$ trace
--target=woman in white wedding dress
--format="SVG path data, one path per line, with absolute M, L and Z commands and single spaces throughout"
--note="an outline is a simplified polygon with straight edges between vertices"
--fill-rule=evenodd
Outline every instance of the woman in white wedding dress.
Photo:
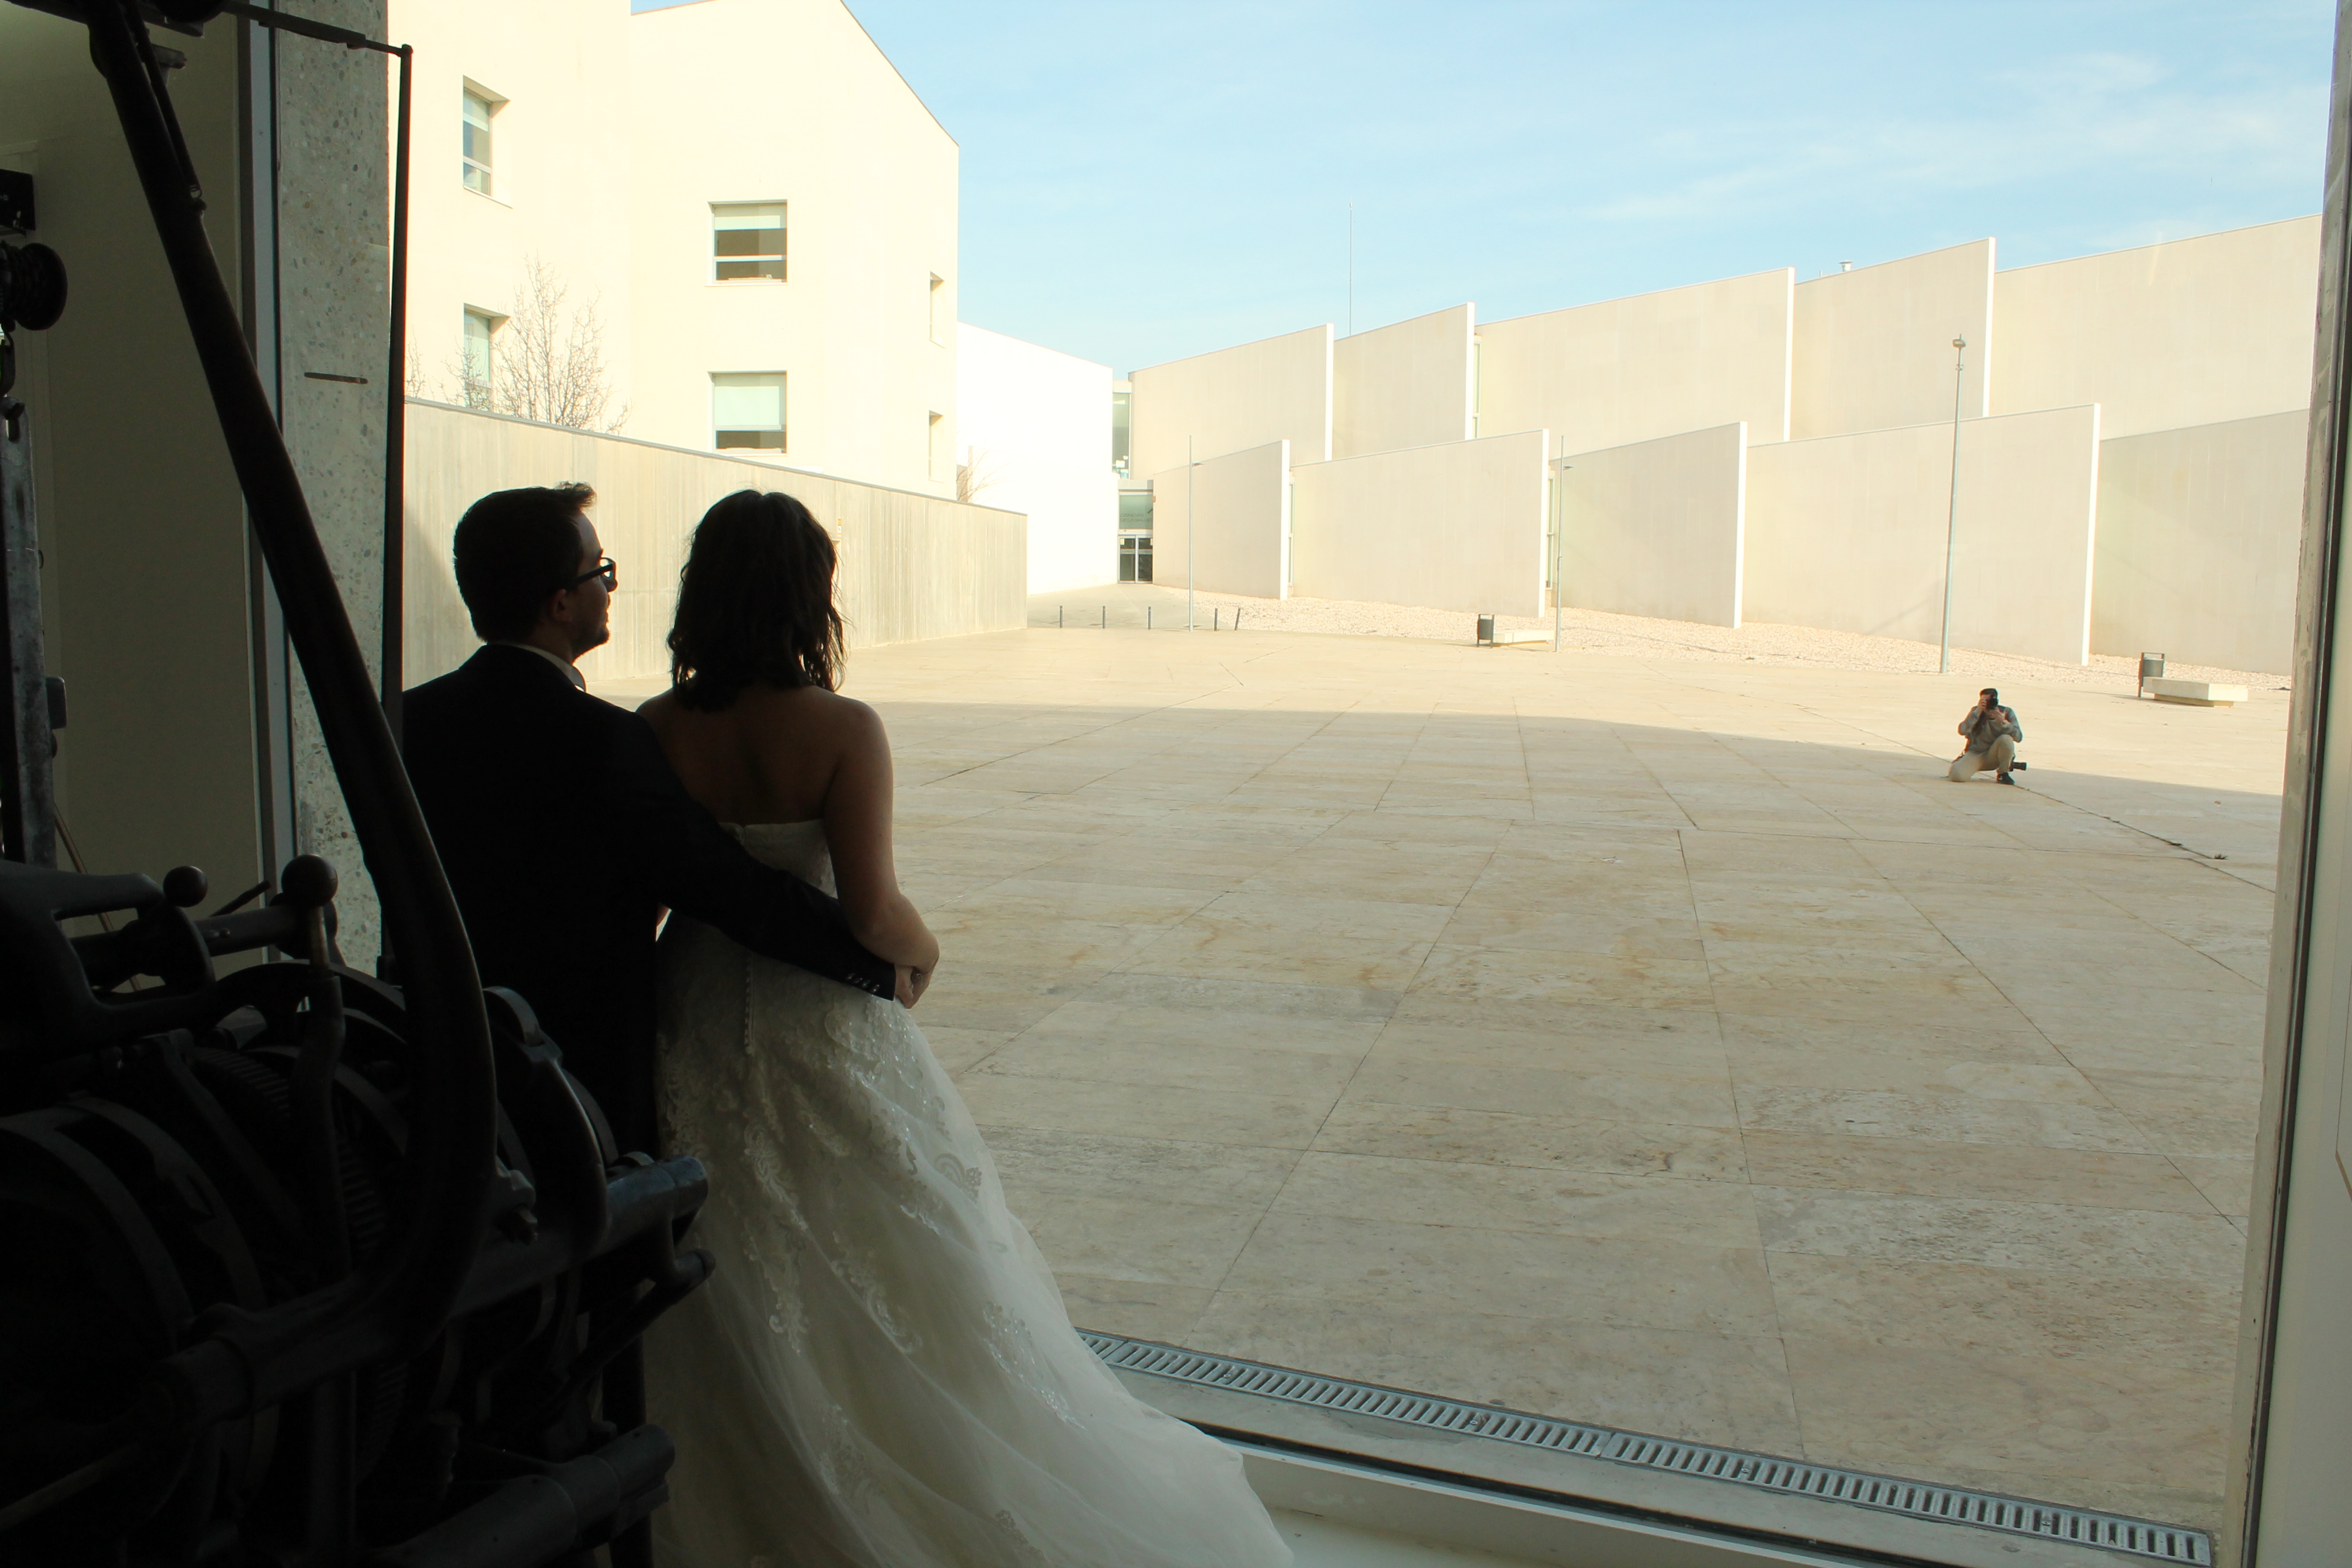
M 1072 1331 L 1048 1267 L 1005 1201 L 992 1161 L 958 1093 L 904 1007 L 749 952 L 712 929 L 675 917 L 663 936 L 659 1064 L 666 1148 L 704 1160 L 712 1191 L 690 1239 L 717 1255 L 716 1275 L 647 1335 L 651 1414 L 677 1441 L 671 1504 L 655 1518 L 665 1568 L 1278 1568 L 1291 1558 L 1229 1448 L 1129 1395 Z M 843 651 L 830 538 L 796 500 L 745 490 L 714 505 L 695 533 L 672 635 L 674 688 L 642 709 L 689 792 L 738 830 L 755 857 L 837 891 L 853 931 L 872 952 L 929 977 L 939 946 L 897 884 L 891 848 L 892 779 L 887 741 L 873 710 L 834 691 Z

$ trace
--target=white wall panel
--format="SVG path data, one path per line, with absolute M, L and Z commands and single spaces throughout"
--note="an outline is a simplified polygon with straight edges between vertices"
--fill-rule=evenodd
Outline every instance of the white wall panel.
M 2098 402 L 2105 439 L 2236 420 L 2307 406 L 2310 395 L 2319 253 L 2319 218 L 2310 216 L 2121 251 L 2001 271 L 1995 278 L 1994 310 L 2000 353 L 1992 382 L 1993 411 L 2010 412 Z
M 1475 307 L 1465 304 L 1337 340 L 1334 345 L 1332 458 L 1343 458 L 1464 440 L 1472 437 Z
M 971 501 L 1027 515 L 1028 522 L 1028 591 L 1033 594 L 1108 583 L 1118 579 L 1117 478 L 1110 466 L 1111 372 L 1110 368 L 963 323 L 958 327 L 957 369 L 960 460 L 971 468 Z
M 2099 510 L 2092 645 L 2095 652 L 2130 655 L 2156 649 L 2179 661 L 2284 675 L 2291 670 L 2308 426 L 2308 411 L 2298 409 L 2259 417 L 2105 440 L 2100 454 Z
M 1276 442 L 1153 476 L 1153 575 L 1158 584 L 1274 598 L 1287 597 L 1291 454 L 1288 442 Z
M 1950 420 L 1954 405 L 1954 338 L 1964 337 L 1969 345 L 1961 394 L 1963 414 L 1971 418 L 1986 415 L 1988 377 L 2000 373 L 1990 332 L 1994 241 L 1987 239 L 1797 283 L 1790 434 L 1796 440 Z
M 1538 614 L 1542 595 L 1548 433 L 1539 430 L 1293 468 L 1292 591 L 1298 595 L 1518 615 Z
M 1555 469 L 1563 604 L 1578 607 L 1733 626 L 1740 624 L 1748 426 L 1735 424 L 1567 458 Z
M 1328 324 L 1132 372 L 1131 448 L 1133 471 L 1143 476 L 1278 441 L 1288 441 L 1296 461 L 1323 461 L 1330 456 L 1332 423 L 1332 331 Z
M 1937 641 L 1942 613 L 1948 510 L 1953 490 L 1949 422 L 1753 447 L 1748 454 L 1743 611 L 1745 619 Z M 1951 639 L 1954 645 L 2079 665 L 2088 658 L 2099 411 L 2091 406 L 1968 421 L 1961 431 Z
M 1742 421 L 1756 440 L 1780 440 L 1788 437 L 1793 273 L 1786 268 L 1478 325 L 1476 432 L 1552 429 L 1563 447 L 1591 451 Z

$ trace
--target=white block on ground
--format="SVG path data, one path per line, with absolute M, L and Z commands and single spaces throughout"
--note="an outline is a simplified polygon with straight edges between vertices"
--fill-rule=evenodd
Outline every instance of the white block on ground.
M 2249 689 L 2242 685 L 2232 685 L 2165 678 L 2152 678 L 2144 682 L 2146 690 L 2158 701 L 2210 706 L 2228 706 L 2249 700 Z

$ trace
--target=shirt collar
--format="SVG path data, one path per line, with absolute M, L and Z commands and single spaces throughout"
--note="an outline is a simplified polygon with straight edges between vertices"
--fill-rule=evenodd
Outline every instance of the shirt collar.
M 501 640 L 491 645 L 520 648 L 529 651 L 544 659 L 560 670 L 571 684 L 580 690 L 586 691 L 585 679 L 573 664 L 562 659 L 541 647 L 528 642 Z

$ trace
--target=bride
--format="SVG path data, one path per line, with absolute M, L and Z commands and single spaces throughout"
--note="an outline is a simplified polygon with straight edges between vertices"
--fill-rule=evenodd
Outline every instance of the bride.
M 990 1152 L 921 1033 L 900 1005 L 750 953 L 712 929 L 674 916 L 661 942 L 659 1069 L 666 1147 L 699 1155 L 713 1178 L 694 1238 L 720 1259 L 716 1275 L 647 1336 L 651 1414 L 677 1441 L 672 1506 L 656 1516 L 663 1563 L 680 1568 L 1275 1568 L 1291 1559 L 1229 1448 L 1131 1397 L 1072 1331 L 1048 1266 L 1006 1204 Z M 835 693 L 844 651 L 831 540 L 797 500 L 745 490 L 713 505 L 694 534 L 671 635 L 674 687 L 642 708 L 683 783 L 762 860 L 837 890 L 853 931 L 876 955 L 929 975 L 940 947 L 897 883 L 891 850 L 892 761 L 882 724 L 870 708 Z

